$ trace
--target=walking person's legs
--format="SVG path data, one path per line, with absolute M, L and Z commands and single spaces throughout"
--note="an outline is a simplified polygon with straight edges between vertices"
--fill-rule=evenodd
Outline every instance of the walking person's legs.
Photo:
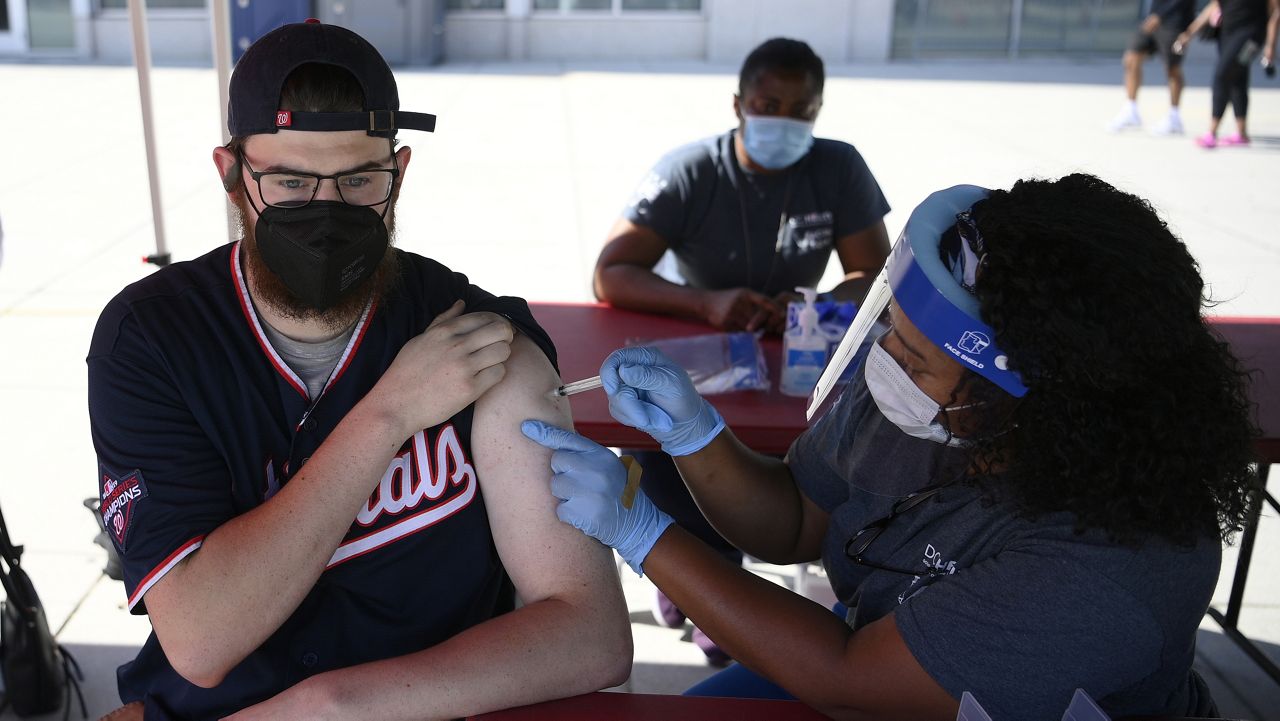
M 1250 67 L 1258 45 L 1251 32 L 1235 32 L 1219 39 L 1219 52 L 1214 74 L 1212 100 L 1212 115 L 1209 132 L 1196 140 L 1203 147 L 1214 147 L 1218 145 L 1247 145 L 1249 141 L 1246 122 L 1248 101 L 1248 86 Z M 1218 140 L 1217 134 L 1228 103 L 1232 105 L 1236 119 L 1237 133 Z
M 1237 71 L 1234 75 L 1234 81 L 1230 90 L 1231 104 L 1237 128 L 1237 134 L 1223 139 L 1224 144 L 1237 145 L 1246 145 L 1250 143 L 1250 138 L 1247 131 L 1247 124 L 1246 120 L 1249 101 L 1249 86 L 1252 57 L 1249 63 L 1243 64 L 1237 62 Z
M 1220 38 L 1218 40 L 1219 50 L 1214 72 L 1212 86 L 1211 115 L 1209 130 L 1196 139 L 1197 144 L 1206 148 L 1215 148 L 1218 143 L 1217 137 L 1220 123 L 1230 98 L 1233 76 L 1236 67 L 1235 56 L 1239 49 L 1231 38 Z
M 1167 69 L 1168 77 L 1168 84 L 1170 96 L 1170 107 L 1176 110 L 1180 107 L 1180 101 L 1183 90 L 1185 86 L 1185 78 L 1181 63 L 1171 64 Z
M 1140 128 L 1142 124 L 1136 103 L 1138 91 L 1142 81 L 1142 68 L 1144 61 L 1158 49 L 1154 35 L 1139 28 L 1122 57 L 1126 103 L 1107 127 L 1114 132 L 1130 129 Z
M 1124 82 L 1127 99 L 1131 102 L 1136 102 L 1137 94 L 1142 82 L 1142 70 L 1146 55 L 1138 51 L 1132 50 L 1127 50 L 1122 57 L 1122 62 L 1124 70 Z
M 1151 131 L 1157 135 L 1180 135 L 1185 132 L 1180 113 L 1180 99 L 1185 82 L 1181 64 L 1167 65 L 1167 80 L 1169 89 L 1170 107 L 1166 117 Z
M 1167 114 L 1163 121 L 1153 129 L 1153 133 L 1160 135 L 1181 135 L 1184 129 L 1180 113 L 1180 101 L 1185 82 L 1182 65 L 1183 55 L 1173 50 L 1179 33 L 1175 28 L 1163 24 L 1156 33 L 1156 42 L 1165 64 L 1170 106 Z

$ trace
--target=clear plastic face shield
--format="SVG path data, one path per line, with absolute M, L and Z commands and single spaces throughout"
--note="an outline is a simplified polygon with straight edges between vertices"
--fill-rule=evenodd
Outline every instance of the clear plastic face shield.
M 970 254 L 969 258 L 959 258 L 960 279 L 944 263 L 939 251 L 943 235 L 957 226 L 957 216 L 968 210 L 990 192 L 978 186 L 961 185 L 933 193 L 915 208 L 892 250 L 883 270 L 876 278 L 853 321 L 817 383 L 805 414 L 810 421 L 827 410 L 843 374 L 873 332 L 884 327 L 879 322 L 891 299 L 932 343 L 946 352 L 964 367 L 982 376 L 1015 397 L 1022 397 L 1027 391 L 1018 375 L 1008 369 L 1008 357 L 995 343 L 995 332 L 981 319 L 978 299 L 964 286 L 971 286 L 979 260 L 963 241 L 957 252 Z

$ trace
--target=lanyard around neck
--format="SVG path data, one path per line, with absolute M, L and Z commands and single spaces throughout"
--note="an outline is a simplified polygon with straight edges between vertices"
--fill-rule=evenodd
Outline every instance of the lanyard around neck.
M 789 208 L 795 177 L 799 170 L 798 165 L 804 162 L 804 158 L 796 165 L 786 170 L 787 178 L 774 248 L 771 254 L 768 272 L 759 290 L 760 292 L 767 293 L 785 238 L 785 233 L 788 217 L 787 213 Z M 754 277 L 752 260 L 750 227 L 746 210 L 746 200 L 743 186 L 747 182 L 747 172 L 736 161 L 736 149 L 734 155 L 735 164 L 739 171 L 739 181 L 736 186 L 738 198 L 743 238 L 745 259 L 747 268 L 745 286 L 750 288 Z

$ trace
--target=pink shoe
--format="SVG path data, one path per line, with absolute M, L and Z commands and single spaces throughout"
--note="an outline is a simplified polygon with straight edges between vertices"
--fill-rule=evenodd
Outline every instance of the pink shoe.
M 692 640 L 705 654 L 708 664 L 717 668 L 724 668 L 734 660 L 700 629 L 695 626 L 692 633 Z
M 1244 137 L 1237 133 L 1222 138 L 1221 143 L 1224 146 L 1248 146 L 1250 143 L 1250 138 Z
M 653 610 L 653 614 L 656 622 L 668 628 L 679 628 L 684 625 L 686 618 L 684 614 L 662 591 L 655 588 L 655 594 Z
M 1211 133 L 1206 132 L 1206 133 L 1196 138 L 1195 143 L 1200 147 L 1208 149 L 1216 148 L 1218 142 L 1217 138 Z

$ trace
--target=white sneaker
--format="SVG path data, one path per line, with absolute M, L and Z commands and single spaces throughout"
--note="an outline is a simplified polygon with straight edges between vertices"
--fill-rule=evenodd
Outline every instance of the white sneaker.
M 1108 129 L 1113 132 L 1118 132 L 1129 129 L 1137 129 L 1141 128 L 1142 124 L 1140 117 L 1136 110 L 1126 107 L 1109 123 Z
M 1152 130 L 1152 134 L 1160 136 L 1179 135 L 1184 134 L 1183 124 L 1179 115 L 1171 114 L 1164 118 L 1164 120 Z

